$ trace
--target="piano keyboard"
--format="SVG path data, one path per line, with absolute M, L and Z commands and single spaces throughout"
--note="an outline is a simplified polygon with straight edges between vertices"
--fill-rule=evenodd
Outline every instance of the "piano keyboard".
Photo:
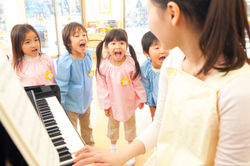
M 55 96 L 51 97 L 50 97 L 39 99 L 37 99 L 36 102 L 40 116 L 49 135 L 54 145 L 58 152 L 61 166 L 69 166 L 74 164 L 72 161 L 74 157 L 71 154 L 77 151 L 83 147 L 85 147 L 84 146 L 83 142 L 75 129 L 72 124 L 69 118 L 61 105 Z

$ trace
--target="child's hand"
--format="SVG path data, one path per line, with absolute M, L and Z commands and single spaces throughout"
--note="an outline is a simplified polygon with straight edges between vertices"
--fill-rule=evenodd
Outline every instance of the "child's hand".
M 105 112 L 105 114 L 108 118 L 111 114 L 111 108 L 106 109 L 104 110 Z
M 140 110 L 141 109 L 144 107 L 144 103 L 140 103 L 139 106 Z

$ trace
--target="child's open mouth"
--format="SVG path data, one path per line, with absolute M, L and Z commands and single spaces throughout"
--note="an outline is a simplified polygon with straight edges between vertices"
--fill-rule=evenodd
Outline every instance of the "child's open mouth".
M 115 52 L 115 57 L 120 58 L 122 54 L 122 52 L 118 51 Z
M 85 48 L 86 44 L 85 43 L 81 43 L 80 46 L 81 48 Z
M 37 53 L 38 51 L 38 49 L 34 49 L 33 48 L 32 53 Z
M 158 59 L 162 62 L 163 62 L 166 57 L 164 56 L 163 56 Z

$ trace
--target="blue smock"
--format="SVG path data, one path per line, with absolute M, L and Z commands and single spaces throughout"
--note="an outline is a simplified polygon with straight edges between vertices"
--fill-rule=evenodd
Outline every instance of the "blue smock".
M 151 58 L 148 58 L 141 66 L 141 82 L 143 85 L 146 91 L 147 97 L 146 105 L 147 103 L 147 105 L 156 107 L 157 103 L 158 92 L 158 88 L 160 72 L 157 72 L 153 70 L 151 62 Z
M 61 103 L 63 106 L 65 110 L 81 114 L 85 113 L 87 109 L 90 105 L 93 98 L 92 86 L 93 74 L 94 73 L 92 69 L 92 58 L 90 53 L 87 49 L 85 52 L 85 57 L 82 59 L 74 59 L 67 53 L 59 57 L 58 61 L 57 62 L 57 70 L 56 81 L 59 87 L 60 87 L 61 99 Z

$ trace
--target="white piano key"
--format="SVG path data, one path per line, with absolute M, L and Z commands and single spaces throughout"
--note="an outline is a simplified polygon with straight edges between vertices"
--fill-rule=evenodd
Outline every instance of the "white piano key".
M 44 98 L 47 102 L 54 117 L 59 128 L 66 143 L 66 145 L 69 149 L 69 153 L 73 153 L 79 150 L 84 147 L 84 144 L 82 140 L 73 126 L 69 118 L 61 105 L 55 96 L 51 97 Z M 73 155 L 72 157 L 74 157 Z

